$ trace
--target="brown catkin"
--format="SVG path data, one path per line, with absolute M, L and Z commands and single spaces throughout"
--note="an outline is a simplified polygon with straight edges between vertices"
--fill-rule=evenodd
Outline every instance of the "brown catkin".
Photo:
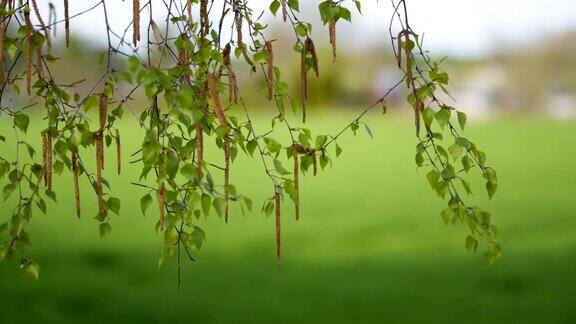
M 237 80 L 234 72 L 231 66 L 231 60 L 230 58 L 231 46 L 229 42 L 224 48 L 222 53 L 223 57 L 223 62 L 227 72 L 228 76 L 229 98 L 229 102 L 234 102 L 236 105 L 238 102 L 238 89 Z
M 298 152 L 294 151 L 294 165 L 293 172 L 294 180 L 293 178 L 294 183 L 295 197 L 295 208 L 296 220 L 299 220 L 300 216 L 300 212 L 299 181 L 299 159 Z
M 197 125 L 196 128 L 195 138 L 196 146 L 196 151 L 197 171 L 197 175 L 199 179 L 201 179 L 203 175 L 203 157 L 204 153 L 203 132 L 201 125 Z
M 32 94 L 31 93 L 31 88 L 32 66 L 32 60 L 31 56 L 32 46 L 33 28 L 32 23 L 30 19 L 30 12 L 28 7 L 27 10 L 24 10 L 25 24 L 25 29 L 26 33 L 24 41 L 24 51 L 26 87 L 28 95 Z
M 216 82 L 216 78 L 212 74 L 208 74 L 207 79 L 208 90 L 212 99 L 215 112 L 221 126 L 226 127 L 230 127 L 227 119 L 222 108 L 220 100 Z M 229 198 L 228 195 L 229 173 L 230 169 L 231 147 L 230 138 L 226 135 L 224 139 L 225 169 L 224 170 L 224 180 L 225 200 L 226 204 L 225 211 L 225 221 L 228 222 L 228 202 Z
M 66 47 L 69 47 L 70 45 L 70 27 L 69 8 L 69 0 L 64 0 L 64 6 L 65 26 L 65 33 Z
M 287 5 L 286 0 L 281 0 L 282 13 L 283 21 L 286 22 L 287 20 Z
M 53 172 L 52 161 L 52 135 L 47 130 L 43 135 L 43 161 L 44 179 L 45 185 L 47 189 L 51 190 L 52 186 L 52 178 Z
M 121 151 L 121 140 L 118 129 L 116 129 L 115 136 L 116 152 L 117 172 L 119 176 L 121 173 L 122 166 Z
M 243 21 L 243 17 L 240 6 L 239 0 L 233 0 L 233 4 L 234 18 L 236 28 L 237 36 L 237 42 L 239 46 L 243 46 L 243 36 L 242 29 Z
M 6 32 L 6 25 L 4 21 L 5 17 L 2 15 L 0 17 L 3 21 L 0 21 L 0 65 L 3 64 L 4 58 L 4 40 Z M 3 10 L 5 6 L 5 3 L 3 0 L 1 6 Z
M 47 44 L 49 48 L 51 47 L 51 43 L 49 31 L 45 24 L 43 19 L 40 13 L 39 9 L 37 5 L 36 0 L 31 0 L 32 6 L 42 29 L 43 31 L 44 29 L 44 33 Z
M 99 132 L 95 132 L 96 152 L 96 190 L 98 202 L 99 211 L 101 215 L 106 215 L 106 208 L 104 198 L 103 188 L 102 181 L 102 173 L 104 166 L 104 148 L 103 133 Z
M 334 20 L 330 20 L 329 23 L 329 39 L 331 46 L 332 49 L 333 63 L 336 61 L 337 54 L 336 53 L 336 23 Z
M 222 126 L 228 127 L 229 125 L 223 110 L 222 107 L 219 96 L 216 79 L 213 74 L 207 74 L 207 80 L 208 90 L 213 102 L 213 106 L 215 111 L 216 116 Z
M 205 38 L 209 31 L 209 27 L 208 6 L 208 0 L 200 0 L 200 30 L 201 38 Z
M 105 215 L 107 210 L 105 205 L 103 189 L 102 184 L 102 172 L 104 169 L 104 132 L 106 125 L 107 114 L 108 104 L 108 99 L 107 94 L 101 93 L 99 99 L 99 130 L 95 133 L 96 149 L 96 164 L 97 174 L 96 183 L 98 199 L 99 210 L 102 215 Z
M 104 93 L 101 93 L 99 99 L 99 129 L 98 131 L 99 135 L 97 139 L 98 140 L 102 142 L 102 146 L 103 146 L 104 136 L 104 132 L 106 125 L 107 120 L 108 98 Z M 102 161 L 101 164 L 103 170 L 104 168 L 104 155 L 102 151 L 102 155 L 101 157 Z
M 159 187 L 157 191 L 157 196 L 159 212 L 159 220 L 160 228 L 162 229 L 164 228 L 165 218 L 165 201 L 166 203 L 165 196 L 165 187 L 164 182 L 162 182 Z
M 275 199 L 275 228 L 276 250 L 276 266 L 280 268 L 281 262 L 281 199 L 280 194 L 279 192 L 275 192 L 274 201 Z
M 319 77 L 319 69 L 318 58 L 315 47 L 314 43 L 311 38 L 307 38 L 305 42 L 305 46 L 307 50 L 307 52 L 311 54 L 313 65 L 313 69 L 316 75 L 316 77 Z
M 265 44 L 265 48 L 267 55 L 266 59 L 267 71 L 267 77 L 266 75 L 268 90 L 268 100 L 271 101 L 274 97 L 274 64 L 273 62 L 274 58 L 272 42 L 270 41 L 266 41 Z
M 80 199 L 79 182 L 78 161 L 78 154 L 76 150 L 73 150 L 72 153 L 71 161 L 71 165 L 73 177 L 73 182 L 75 198 L 75 204 L 77 217 L 80 218 L 81 212 Z
M 187 17 L 189 22 L 192 22 L 192 9 L 193 1 L 191 0 L 187 0 L 186 8 L 187 10 Z
M 137 44 L 137 43 L 140 39 L 140 1 L 138 0 L 133 0 L 133 44 L 136 48 Z

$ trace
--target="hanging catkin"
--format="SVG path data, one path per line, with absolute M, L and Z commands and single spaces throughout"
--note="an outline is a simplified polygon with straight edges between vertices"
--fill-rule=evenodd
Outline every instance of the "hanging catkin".
M 69 2 L 68 0 L 64 0 L 64 6 L 65 26 L 65 31 L 66 47 L 69 47 L 70 45 L 70 27 L 69 8 Z
M 197 176 L 200 180 L 201 179 L 203 175 L 203 155 L 204 153 L 203 134 L 202 126 L 198 125 L 196 127 L 195 134 L 196 150 L 197 172 Z
M 205 38 L 209 31 L 209 27 L 208 6 L 208 0 L 200 0 L 200 30 L 201 38 Z
M 293 178 L 295 195 L 294 200 L 295 204 L 295 208 L 296 220 L 299 220 L 300 216 L 300 210 L 299 189 L 299 160 L 298 151 L 297 153 L 295 149 L 293 157 L 294 159 L 293 176 Z
M 303 123 L 307 122 L 306 121 L 306 112 L 307 90 L 307 74 L 306 63 L 307 49 L 304 47 L 301 52 L 300 76 L 300 94 L 302 110 L 303 117 L 302 118 Z
M 4 14 L 3 13 L 0 17 L 1 18 L 0 25 L 0 65 L 3 64 L 4 58 L 4 41 L 6 30 L 6 26 Z M 5 9 L 5 1 L 7 0 L 2 0 L 0 4 L 2 10 L 4 11 Z
M 238 102 L 238 89 L 237 80 L 234 72 L 231 65 L 231 60 L 230 56 L 231 50 L 231 46 L 229 42 L 224 48 L 222 53 L 223 57 L 223 62 L 227 72 L 228 76 L 229 98 L 229 102 L 234 102 L 236 105 Z
M 73 182 L 75 198 L 75 204 L 77 217 L 80 218 L 81 212 L 80 199 L 79 182 L 78 161 L 78 154 L 76 150 L 73 150 L 72 153 L 71 161 L 71 165 L 73 177 Z
M 207 80 L 208 90 L 212 99 L 215 113 L 219 121 L 221 126 L 225 127 L 229 127 L 229 124 L 222 108 L 217 87 L 216 80 L 213 74 L 207 74 Z M 223 137 L 224 143 L 225 164 L 224 175 L 224 180 L 225 202 L 225 221 L 228 222 L 228 210 L 229 192 L 228 188 L 229 184 L 229 175 L 230 167 L 231 149 L 230 140 L 227 134 Z
M 164 227 L 165 219 L 165 202 L 166 204 L 165 195 L 165 187 L 164 182 L 162 182 L 159 187 L 157 191 L 157 196 L 159 212 L 159 224 L 161 229 L 165 228 Z
M 401 36 L 403 35 L 405 39 L 404 43 L 404 47 L 406 59 L 406 77 L 407 87 L 412 90 L 415 101 L 414 105 L 415 121 L 416 135 L 418 136 L 420 132 L 420 125 L 421 113 L 424 108 L 424 105 L 421 100 L 417 94 L 416 89 L 414 82 L 413 71 L 413 56 L 411 46 L 409 46 L 410 40 L 410 31 L 405 31 L 399 35 L 398 43 L 402 42 L 401 41 Z M 400 51 L 398 54 L 400 58 L 402 55 Z
M 187 10 L 187 17 L 190 24 L 192 23 L 192 0 L 187 0 L 186 8 Z
M 140 1 L 138 0 L 133 0 L 133 44 L 136 48 L 137 42 L 140 41 Z
M 42 148 L 43 156 L 43 170 L 45 186 L 48 190 L 51 190 L 52 186 L 53 165 L 52 160 L 52 137 L 49 131 L 43 132 L 43 150 Z
M 337 54 L 336 53 L 336 23 L 334 20 L 330 20 L 329 23 L 329 39 L 331 46 L 332 49 L 333 63 L 336 61 Z
M 282 10 L 283 21 L 286 22 L 287 20 L 287 5 L 286 0 L 281 0 L 281 4 Z
M 267 81 L 268 93 L 268 100 L 271 101 L 274 97 L 274 65 L 273 61 L 274 57 L 272 43 L 272 41 L 266 41 L 265 44 L 265 48 L 267 56 L 266 55 L 267 74 L 267 78 L 266 76 Z
M 118 129 L 116 129 L 115 134 L 116 154 L 117 170 L 119 176 L 121 173 L 122 166 L 121 153 L 121 140 Z
M 243 36 L 242 29 L 243 21 L 243 17 L 240 6 L 239 0 L 233 0 L 233 5 L 232 3 L 234 14 L 234 19 L 236 28 L 237 36 L 237 42 L 240 47 L 242 47 L 244 43 L 243 42 Z
M 279 192 L 275 192 L 274 201 L 275 199 L 275 228 L 276 250 L 276 266 L 280 268 L 281 260 L 281 199 L 280 194 Z
M 102 92 L 99 99 L 99 130 L 95 133 L 96 149 L 96 167 L 97 171 L 96 182 L 96 186 L 98 201 L 99 210 L 102 215 L 105 215 L 107 210 L 105 204 L 102 183 L 102 172 L 104 168 L 104 130 L 106 125 L 106 121 L 108 104 L 108 97 Z
M 47 27 L 44 22 L 37 5 L 36 0 L 31 0 L 33 8 L 41 27 L 44 32 L 45 37 L 48 47 L 51 48 L 51 43 L 49 31 Z
M 32 60 L 31 55 L 32 47 L 33 27 L 30 18 L 30 12 L 29 8 L 24 9 L 25 25 L 25 30 L 26 32 L 24 42 L 24 52 L 25 68 L 26 88 L 29 95 L 31 94 L 31 88 L 32 66 Z
M 307 38 L 305 42 L 305 46 L 307 50 L 307 52 L 311 55 L 312 61 L 312 67 L 316 75 L 316 77 L 319 77 L 319 72 L 318 55 L 317 57 L 315 46 L 313 41 L 309 38 Z

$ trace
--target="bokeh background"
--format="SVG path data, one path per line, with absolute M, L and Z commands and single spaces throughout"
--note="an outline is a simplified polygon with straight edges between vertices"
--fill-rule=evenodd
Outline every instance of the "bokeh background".
M 162 238 L 154 232 L 155 214 L 141 215 L 138 201 L 144 192 L 129 183 L 138 178 L 139 169 L 126 162 L 123 176 L 107 175 L 112 187 L 123 198 L 121 215 L 112 217 L 112 234 L 100 240 L 97 221 L 92 219 L 88 206 L 96 206 L 88 183 L 81 183 L 85 217 L 75 220 L 70 176 L 57 178 L 58 203 L 50 203 L 48 216 L 35 215 L 31 228 L 33 243 L 31 254 L 42 266 L 39 281 L 33 281 L 18 272 L 16 263 L 0 264 L 0 323 L 194 322 L 205 323 L 417 323 L 574 323 L 576 315 L 572 300 L 576 297 L 576 65 L 576 3 L 572 1 L 504 1 L 409 0 L 412 28 L 426 34 L 424 43 L 435 59 L 447 58 L 443 66 L 451 74 L 453 105 L 469 113 L 467 136 L 480 145 L 499 174 L 499 189 L 494 200 L 488 200 L 480 182 L 474 180 L 471 200 L 491 211 L 498 226 L 504 255 L 492 268 L 485 265 L 481 254 L 471 254 L 464 249 L 465 227 L 444 225 L 439 215 L 443 204 L 428 187 L 424 171 L 414 165 L 415 141 L 411 115 L 402 102 L 405 95 L 401 90 L 389 99 L 389 113 L 373 112 L 365 119 L 374 132 L 374 139 L 361 132 L 342 137 L 343 155 L 317 177 L 303 177 L 301 187 L 303 220 L 295 222 L 290 204 L 285 204 L 283 226 L 283 266 L 277 270 L 274 265 L 274 223 L 257 211 L 270 191 L 258 162 L 241 156 L 233 165 L 232 176 L 239 191 L 253 198 L 256 212 L 245 216 L 234 206 L 229 225 L 213 216 L 197 222 L 207 233 L 207 240 L 195 263 L 185 263 L 181 290 L 177 290 L 175 260 L 159 268 L 157 264 Z M 321 58 L 321 77 L 311 79 L 310 127 L 320 133 L 335 133 L 398 80 L 387 30 L 391 10 L 388 1 L 363 1 L 364 16 L 353 14 L 353 24 L 338 23 L 338 62 L 331 65 L 326 29 L 319 24 L 316 12 L 317 1 L 301 1 L 305 20 L 318 22 L 313 32 Z M 94 80 L 100 73 L 94 63 L 105 44 L 101 17 L 96 13 L 72 21 L 73 49 L 54 48 L 63 61 L 57 64 L 57 77 L 72 82 L 80 76 Z M 291 33 L 277 18 L 267 17 L 271 30 L 278 40 L 277 62 L 290 84 L 297 89 L 299 56 L 290 51 Z M 243 73 L 242 84 L 257 125 L 266 128 L 275 112 L 264 99 L 263 79 Z M 141 131 L 129 113 L 122 122 L 125 162 L 140 145 Z M 123 27 L 131 13 L 131 2 L 109 1 L 113 23 Z M 71 1 L 72 14 L 94 5 L 90 1 Z M 1 202 L 0 222 L 8 218 L 9 203 Z M 39 117 L 31 123 L 30 134 L 43 128 Z M 267 8 L 268 0 L 254 2 L 259 11 Z M 0 144 L 0 151 L 11 153 L 9 142 Z M 7 127 L 8 121 L 0 115 L 0 126 Z M 141 109 L 135 101 L 132 109 Z

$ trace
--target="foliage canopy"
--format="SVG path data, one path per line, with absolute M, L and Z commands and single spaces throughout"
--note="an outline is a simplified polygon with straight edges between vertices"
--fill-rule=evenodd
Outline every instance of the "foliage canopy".
M 239 153 L 252 157 L 269 179 L 270 195 L 262 205 L 262 213 L 275 218 L 277 266 L 281 255 L 281 206 L 287 198 L 295 204 L 296 219 L 300 218 L 299 176 L 319 173 L 341 154 L 340 137 L 364 126 L 371 136 L 370 128 L 361 119 L 370 111 L 381 106 L 386 112 L 386 99 L 401 85 L 409 90 L 407 101 L 414 112 L 415 135 L 417 140 L 415 164 L 428 170 L 426 178 L 433 191 L 448 204 L 440 214 L 446 224 L 464 223 L 470 228 L 464 244 L 471 252 L 484 245 L 489 264 L 501 256 L 490 214 L 476 206 L 466 204 L 462 193 L 472 194 L 466 178 L 472 169 L 478 169 L 485 180 L 489 197 L 493 196 L 497 187 L 496 173 L 486 162 L 486 155 L 473 142 L 462 135 L 467 119 L 464 113 L 444 103 L 438 93 L 448 93 L 449 77 L 423 48 L 422 40 L 409 26 L 406 0 L 393 1 L 388 33 L 402 78 L 378 100 L 333 134 L 315 134 L 306 125 L 306 107 L 309 77 L 320 74 L 320 65 L 311 33 L 313 25 L 300 18 L 298 0 L 272 0 L 268 8 L 271 14 L 284 21 L 294 32 L 294 54 L 300 61 L 299 98 L 290 96 L 280 68 L 274 64 L 274 40 L 267 38 L 267 26 L 263 21 L 264 14 L 255 13 L 247 0 L 203 0 L 133 1 L 133 15 L 123 32 L 110 28 L 106 0 L 100 0 L 84 12 L 69 13 L 68 0 L 63 0 L 64 20 L 53 20 L 54 5 L 50 4 L 50 18 L 43 17 L 35 0 L 2 0 L 0 34 L 1 92 L 0 117 L 11 121 L 15 140 L 10 142 L 0 133 L 0 140 L 16 148 L 14 158 L 0 152 L 0 177 L 4 201 L 15 201 L 11 211 L 0 216 L 0 260 L 10 260 L 18 256 L 22 270 L 36 277 L 40 266 L 26 255 L 31 242 L 27 229 L 35 210 L 46 213 L 48 199 L 56 201 L 56 189 L 52 185 L 53 174 L 72 173 L 77 217 L 91 209 L 80 205 L 79 177 L 87 177 L 98 200 L 96 217 L 101 237 L 111 232 L 115 214 L 121 211 L 121 200 L 106 181 L 106 173 L 122 172 L 121 149 L 121 129 L 116 123 L 127 111 L 136 119 L 145 134 L 140 149 L 132 154 L 133 161 L 141 167 L 141 177 L 132 181 L 143 193 L 139 203 L 143 213 L 155 213 L 158 218 L 156 230 L 163 233 L 164 245 L 160 257 L 160 265 L 170 255 L 185 256 L 192 260 L 204 242 L 205 233 L 195 222 L 203 215 L 216 214 L 227 223 L 230 217 L 229 204 L 236 203 L 252 211 L 252 200 L 238 192 L 233 184 L 232 163 Z M 96 10 L 103 11 L 108 46 L 100 58 L 106 70 L 92 85 L 87 93 L 76 92 L 78 82 L 55 80 L 50 67 L 58 58 L 51 55 L 53 30 L 64 24 L 66 47 L 70 45 L 70 21 Z M 275 111 L 269 131 L 253 123 L 248 103 L 244 101 L 235 70 L 240 64 L 249 66 L 253 74 L 262 73 L 265 79 L 266 96 Z M 362 11 L 361 1 L 329 0 L 319 2 L 318 12 L 328 31 L 334 63 L 337 59 L 336 25 L 352 19 L 351 10 Z M 44 115 L 45 127 L 40 134 L 29 134 L 30 114 L 39 111 Z M 108 145 L 116 148 L 116 170 L 105 169 L 105 149 Z M 145 110 L 133 111 L 134 93 L 142 89 L 147 99 Z M 222 161 L 207 161 L 203 155 L 207 145 L 215 147 L 222 153 Z M 152 18 L 159 8 L 167 12 L 164 26 L 160 27 Z M 42 156 L 38 158 L 32 144 L 42 138 Z M 291 141 L 285 143 L 274 136 L 281 132 L 288 134 Z M 97 111 L 98 123 L 91 122 L 90 111 Z M 90 169 L 85 162 L 95 158 L 95 169 Z

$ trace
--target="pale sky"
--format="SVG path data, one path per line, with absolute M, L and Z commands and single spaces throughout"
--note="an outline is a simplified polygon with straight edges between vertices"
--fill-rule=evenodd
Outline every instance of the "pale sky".
M 439 54 L 475 56 L 489 53 L 495 44 L 500 43 L 512 44 L 533 42 L 549 34 L 569 30 L 576 30 L 576 0 L 482 0 L 478 1 L 464 0 L 407 0 L 411 26 L 418 33 L 425 32 L 425 46 Z M 390 0 L 362 0 L 364 16 L 354 15 L 352 25 L 345 23 L 338 27 L 344 37 L 362 44 L 378 41 L 389 42 L 387 31 L 387 27 L 391 12 Z M 104 27 L 102 23 L 102 10 L 99 9 L 72 21 L 73 32 L 92 39 L 105 40 Z M 130 21 L 132 1 L 114 0 L 106 0 L 113 27 L 118 33 Z M 97 4 L 97 0 L 70 0 L 70 15 Z M 251 0 L 250 3 L 257 12 L 267 8 L 271 0 Z M 302 7 L 316 7 L 320 0 L 299 0 Z M 159 11 L 164 7 L 163 0 L 153 0 Z M 305 17 L 309 18 L 317 12 L 305 12 Z M 162 19 L 160 13 L 156 19 L 159 24 Z M 53 1 L 57 6 L 61 5 L 61 1 Z M 59 20 L 63 12 L 59 10 Z M 40 7 L 44 1 L 39 1 Z

